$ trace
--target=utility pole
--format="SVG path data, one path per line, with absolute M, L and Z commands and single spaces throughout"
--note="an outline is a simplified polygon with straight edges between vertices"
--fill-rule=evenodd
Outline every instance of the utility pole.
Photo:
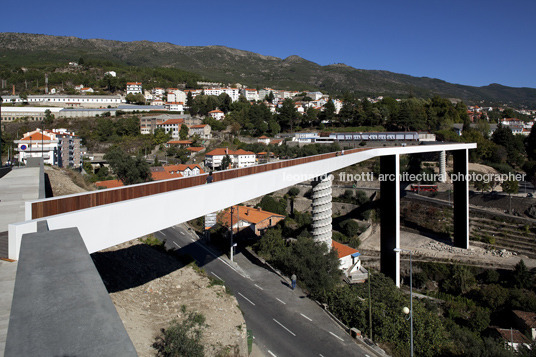
M 373 336 L 372 319 L 372 312 L 371 293 L 371 270 L 369 269 L 368 275 L 369 273 L 368 280 L 368 285 L 369 305 L 369 321 L 370 335 L 370 339 L 373 340 Z
M 230 257 L 231 263 L 233 260 L 233 216 L 234 206 L 231 206 L 231 227 L 230 225 L 231 230 L 230 241 L 231 239 L 230 246 Z

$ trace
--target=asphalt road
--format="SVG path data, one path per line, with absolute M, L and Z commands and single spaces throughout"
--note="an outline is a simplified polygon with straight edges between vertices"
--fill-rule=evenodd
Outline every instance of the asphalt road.
M 375 356 L 373 352 L 358 345 L 315 303 L 305 297 L 299 288 L 293 291 L 285 280 L 265 268 L 255 264 L 239 252 L 235 257 L 235 263 L 230 262 L 226 257 L 220 257 L 197 239 L 196 234 L 180 225 L 154 233 L 156 237 L 166 241 L 167 248 L 174 248 L 181 254 L 188 254 L 195 258 L 198 264 L 209 274 L 223 281 L 236 297 L 245 318 L 248 328 L 252 330 L 256 344 L 266 356 L 345 356 Z

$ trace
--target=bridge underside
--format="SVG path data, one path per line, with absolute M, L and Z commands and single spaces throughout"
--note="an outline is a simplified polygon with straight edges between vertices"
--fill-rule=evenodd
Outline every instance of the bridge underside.
M 380 226 L 380 250 L 380 271 L 393 279 L 396 285 L 400 287 L 400 252 L 395 252 L 395 248 L 400 248 L 400 227 L 400 173 L 399 154 L 384 156 L 380 158 L 380 171 L 381 177 L 386 178 L 381 181 L 380 192 L 381 221 Z M 468 149 L 452 150 L 454 165 L 452 176 L 453 180 L 454 212 L 454 245 L 465 249 L 469 248 L 469 207 L 468 184 Z

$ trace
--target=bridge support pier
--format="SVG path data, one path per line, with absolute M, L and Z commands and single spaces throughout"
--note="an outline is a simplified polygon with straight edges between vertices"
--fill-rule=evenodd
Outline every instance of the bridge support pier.
M 329 250 L 331 250 L 332 240 L 332 174 L 327 174 L 316 178 L 312 182 L 312 218 L 313 222 L 312 226 L 313 230 L 312 231 L 313 239 L 317 242 L 321 242 L 326 244 Z
M 400 247 L 400 173 L 399 154 L 380 157 L 380 241 L 380 269 L 383 274 L 393 279 L 397 287 L 400 287 L 400 253 L 393 250 Z
M 468 149 L 461 149 L 452 151 L 454 161 L 453 164 L 453 174 L 452 178 L 453 184 L 453 195 L 454 245 L 457 247 L 468 249 L 469 247 L 469 191 L 468 168 Z
M 445 152 L 444 150 L 439 153 L 439 171 L 441 179 L 439 180 L 443 183 L 447 182 L 446 162 L 446 150 Z

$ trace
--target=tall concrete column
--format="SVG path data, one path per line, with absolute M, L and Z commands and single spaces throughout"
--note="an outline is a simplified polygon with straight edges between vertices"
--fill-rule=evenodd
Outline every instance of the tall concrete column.
M 467 180 L 468 174 L 468 149 L 452 151 L 454 161 L 453 162 L 453 174 L 452 178 L 453 182 L 453 191 L 454 235 L 454 246 L 462 248 L 469 249 L 469 181 Z
M 393 250 L 400 247 L 400 178 L 399 155 L 382 156 L 380 159 L 380 206 L 381 211 L 380 218 L 380 234 L 381 238 L 380 247 L 380 269 L 383 274 L 392 278 L 398 288 L 400 285 L 400 253 Z
M 312 226 L 313 230 L 312 233 L 314 241 L 325 243 L 331 250 L 332 240 L 332 175 L 328 174 L 314 179 L 312 182 L 313 189 L 312 200 L 312 218 L 313 222 Z
M 447 181 L 446 161 L 446 151 L 441 151 L 439 154 L 439 173 L 441 178 L 440 179 L 442 183 L 448 182 Z

